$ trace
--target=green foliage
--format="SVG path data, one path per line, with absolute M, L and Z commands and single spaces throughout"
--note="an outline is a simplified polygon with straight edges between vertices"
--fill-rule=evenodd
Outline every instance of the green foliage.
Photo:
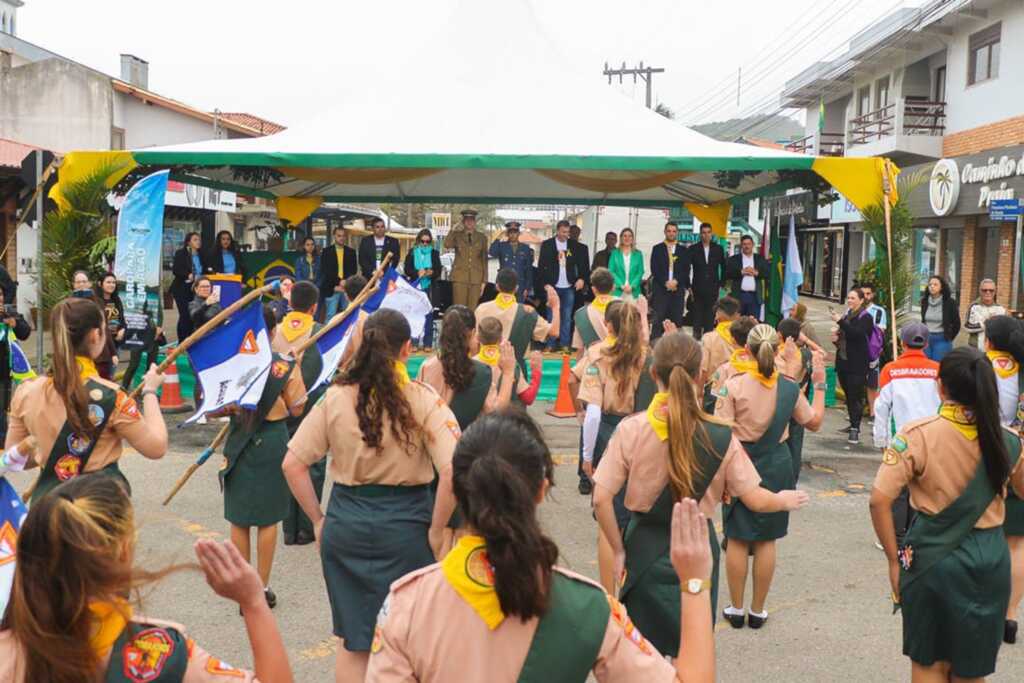
M 877 291 L 877 303 L 889 309 L 890 281 L 897 315 L 902 319 L 906 314 L 914 282 L 912 265 L 913 217 L 906 200 L 925 180 L 924 174 L 902 175 L 897 182 L 899 198 L 891 210 L 892 262 L 892 275 L 890 279 L 884 209 L 877 204 L 862 211 L 864 232 L 874 240 L 876 247 L 876 254 L 874 258 L 863 263 L 857 273 L 857 282 L 873 282 Z M 893 330 L 895 324 L 888 327 Z
M 100 168 L 92 175 L 78 182 L 62 184 L 63 193 L 70 206 L 67 210 L 59 208 L 45 214 L 42 225 L 43 277 L 42 304 L 45 312 L 70 293 L 73 272 L 84 269 L 94 280 L 106 270 L 106 256 L 113 253 L 114 245 L 112 210 L 106 201 L 110 190 L 104 181 L 114 172 L 114 168 Z

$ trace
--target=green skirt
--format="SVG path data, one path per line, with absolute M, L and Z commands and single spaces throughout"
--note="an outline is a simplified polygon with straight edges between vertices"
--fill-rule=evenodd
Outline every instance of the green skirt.
M 1011 562 L 1002 528 L 974 529 L 959 547 L 906 587 L 901 594 L 903 622 L 903 652 L 913 661 L 927 667 L 938 661 L 951 662 L 953 675 L 965 678 L 985 677 L 993 673 L 1003 634 L 1006 610 L 1009 602 Z
M 1024 536 L 1024 500 L 1018 497 L 1010 490 L 1006 498 L 1006 511 L 1004 525 L 1004 533 L 1008 536 Z
M 332 489 L 321 540 L 321 557 L 332 615 L 334 635 L 344 639 L 344 647 L 350 651 L 369 651 L 378 613 L 389 591 L 391 583 L 408 573 L 436 562 L 427 539 L 433 508 L 433 500 L 429 486 L 395 486 L 367 485 L 354 487 L 335 484 Z
M 282 471 L 282 463 L 287 449 L 288 435 L 284 420 L 272 422 L 263 422 L 224 477 L 224 518 L 236 527 L 263 527 L 273 525 L 285 519 L 288 513 L 290 492 Z
M 784 511 L 772 513 L 757 513 L 750 510 L 737 497 L 728 505 L 723 505 L 724 533 L 725 538 L 746 541 L 763 541 L 774 540 L 785 537 L 788 532 L 789 513 Z M 754 465 L 762 479 L 761 486 L 773 492 L 791 489 L 795 487 L 794 470 L 794 458 L 786 442 L 775 444 L 770 450 L 754 460 Z

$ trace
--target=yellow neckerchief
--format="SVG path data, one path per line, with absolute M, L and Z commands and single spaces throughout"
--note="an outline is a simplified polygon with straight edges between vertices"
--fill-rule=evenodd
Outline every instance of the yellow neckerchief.
M 668 438 L 668 425 L 666 417 L 667 411 L 667 402 L 669 398 L 669 393 L 665 392 L 657 392 L 653 397 L 646 413 L 648 421 L 660 441 L 665 442 Z
M 132 608 L 126 601 L 115 603 L 95 601 L 89 603 L 89 609 L 96 621 L 95 629 L 90 638 L 90 646 L 97 655 L 101 657 L 108 653 L 126 626 L 132 615 Z
M 750 359 L 749 355 L 745 347 L 740 347 L 735 349 L 734 349 L 730 356 L 729 363 L 734 369 L 741 373 L 748 371 L 741 365 Z
M 502 293 L 498 293 L 495 303 L 500 310 L 506 310 L 517 304 L 517 300 L 515 294 Z
M 495 588 L 493 568 L 487 555 L 485 541 L 481 536 L 467 535 L 460 538 L 452 549 L 441 562 L 441 570 L 446 580 L 456 592 L 480 617 L 492 631 L 505 619 Z
M 311 314 L 295 311 L 291 311 L 285 315 L 281 322 L 280 326 L 281 332 L 286 340 L 290 343 L 308 332 L 311 328 L 313 324 L 313 318 Z
M 491 367 L 496 367 L 500 359 L 500 346 L 497 344 L 481 344 L 479 351 L 475 358 Z
M 610 295 L 597 295 L 590 306 L 603 315 L 604 314 L 609 303 L 614 300 L 614 297 Z
M 962 405 L 945 401 L 941 407 L 939 413 L 941 417 L 951 422 L 956 429 L 967 438 L 971 440 L 976 440 L 978 435 L 976 421 L 972 410 Z
M 1018 374 L 1020 368 L 1014 358 L 1009 352 L 994 350 L 989 350 L 985 353 L 999 377 L 1005 379 L 1014 375 Z
M 724 321 L 715 326 L 716 333 L 732 347 L 736 347 L 737 345 L 730 332 L 731 321 Z
M 617 337 L 609 333 L 606 336 L 604 340 L 605 344 L 605 348 L 610 348 L 614 347 L 617 342 Z
M 775 386 L 778 378 L 778 371 L 774 370 L 771 376 L 766 378 L 758 371 L 758 364 L 756 360 L 749 358 L 749 353 L 746 360 L 738 360 L 735 351 L 729 363 L 739 372 L 748 374 L 752 376 L 760 383 L 767 388 L 771 388 Z
M 96 376 L 99 374 L 93 359 L 83 356 L 76 356 L 76 361 L 78 365 L 80 377 L 83 381 Z
M 406 365 L 400 361 L 395 361 L 395 370 L 397 382 L 400 389 L 403 388 L 411 382 Z

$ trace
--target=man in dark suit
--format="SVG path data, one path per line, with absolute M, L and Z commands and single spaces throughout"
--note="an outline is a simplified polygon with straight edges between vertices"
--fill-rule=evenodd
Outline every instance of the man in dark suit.
M 662 324 L 664 320 L 670 320 L 678 327 L 682 326 L 685 292 L 689 285 L 689 255 L 686 249 L 677 242 L 678 226 L 675 222 L 667 222 L 664 228 L 664 241 L 653 246 L 650 257 L 651 287 L 651 317 L 652 327 L 651 340 L 659 338 L 664 331 Z
M 347 304 L 342 284 L 343 280 L 358 273 L 357 259 L 355 250 L 346 245 L 346 230 L 344 226 L 338 225 L 333 230 L 333 243 L 323 250 L 320 257 L 320 279 L 318 285 L 324 304 L 321 308 L 325 311 L 325 320 L 329 319 Z
M 550 346 L 554 349 L 556 342 L 564 349 L 569 348 L 571 341 L 571 321 L 576 292 L 582 291 L 585 285 L 580 272 L 587 272 L 580 264 L 580 243 L 570 238 L 570 222 L 563 220 L 557 223 L 555 237 L 546 240 L 541 244 L 538 263 L 536 283 L 542 290 L 545 285 L 551 285 L 559 296 L 560 326 L 558 339 L 550 341 Z M 548 311 L 546 318 L 551 319 L 551 312 Z
M 605 248 L 595 253 L 592 265 L 592 270 L 599 268 L 608 268 L 611 252 L 617 247 L 617 233 L 610 231 L 605 234 Z
M 358 257 L 359 267 L 364 277 L 371 278 L 374 272 L 384 258 L 386 253 L 391 253 L 392 257 L 389 265 L 401 269 L 400 252 L 400 247 L 397 239 L 386 235 L 386 225 L 383 218 L 374 218 L 371 223 L 372 235 L 364 236 L 359 244 Z
M 719 297 L 719 291 L 724 281 L 725 253 L 721 246 L 712 240 L 712 225 L 703 222 L 700 226 L 700 241 L 691 246 L 689 250 L 691 272 L 690 283 L 693 300 L 691 307 L 693 334 L 695 338 L 700 339 L 706 331 L 712 331 L 715 325 L 714 314 L 714 306 Z
M 581 228 L 574 224 L 570 226 L 570 239 L 577 242 L 579 251 L 577 256 L 578 274 L 584 283 L 583 289 L 576 292 L 573 308 L 573 312 L 581 308 L 586 304 L 590 297 L 590 264 L 589 247 L 580 240 Z
M 740 253 L 730 256 L 726 265 L 726 277 L 731 283 L 732 296 L 741 302 L 740 315 L 745 316 L 752 316 L 761 320 L 761 307 L 765 285 L 770 274 L 770 265 L 768 261 L 758 254 L 754 254 L 754 242 L 752 236 L 746 235 L 741 238 Z

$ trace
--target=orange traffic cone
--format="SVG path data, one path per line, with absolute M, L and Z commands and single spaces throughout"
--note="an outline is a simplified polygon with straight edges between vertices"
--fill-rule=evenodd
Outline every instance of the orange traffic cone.
M 569 387 L 569 375 L 570 371 L 569 358 L 569 354 L 563 354 L 562 365 L 560 373 L 559 388 L 553 408 L 548 410 L 547 414 L 554 417 L 563 418 L 573 418 L 577 415 L 574 403 L 570 394 Z
M 161 411 L 168 413 L 178 413 L 191 411 L 191 408 L 184 402 L 181 394 L 179 377 L 176 363 L 172 363 L 165 371 L 160 400 Z

